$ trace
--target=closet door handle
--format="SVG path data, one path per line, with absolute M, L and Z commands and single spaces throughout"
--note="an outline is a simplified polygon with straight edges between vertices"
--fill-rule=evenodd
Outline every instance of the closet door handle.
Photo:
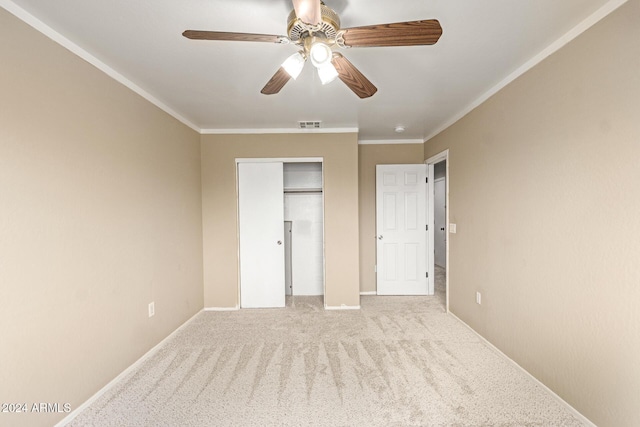
M 278 240 L 277 243 L 278 245 L 282 245 L 282 241 Z

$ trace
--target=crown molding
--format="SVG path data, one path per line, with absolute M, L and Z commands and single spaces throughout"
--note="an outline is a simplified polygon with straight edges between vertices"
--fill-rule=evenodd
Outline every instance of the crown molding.
M 200 128 L 173 109 L 126 77 L 79 46 L 28 12 L 9 0 L 0 0 L 0 6 L 33 28 L 92 65 L 112 78 L 125 86 L 168 114 L 192 129 L 197 132 L 201 132 Z
M 584 32 L 628 1 L 629 0 L 611 0 L 547 47 L 522 65 L 496 85 L 478 98 L 462 110 L 451 119 L 431 133 L 425 138 L 425 142 L 431 139 L 451 126 L 513 81 L 554 53 L 563 47 Z
M 360 145 L 373 145 L 394 144 L 423 144 L 425 141 L 421 139 L 403 139 L 405 140 L 399 139 L 401 140 L 359 140 L 358 143 Z
M 329 128 L 309 129 L 287 128 L 281 128 L 235 129 L 201 129 L 200 133 L 204 135 L 209 134 L 305 134 L 314 133 L 318 134 L 353 133 L 358 133 L 359 129 L 356 127 L 352 128 Z
M 302 129 L 291 128 L 281 129 L 203 129 L 120 73 L 103 62 L 10 0 L 0 0 L 0 6 L 24 22 L 128 88 L 188 127 L 201 134 L 268 134 L 309 133 L 356 133 L 360 130 L 356 127 L 348 128 Z M 564 46 L 611 13 L 627 2 L 627 0 L 611 0 L 543 50 L 506 77 L 500 82 L 468 105 L 452 118 L 432 132 L 423 140 L 362 140 L 357 143 L 361 145 L 380 144 L 416 144 L 426 142 L 451 126 L 527 71 Z

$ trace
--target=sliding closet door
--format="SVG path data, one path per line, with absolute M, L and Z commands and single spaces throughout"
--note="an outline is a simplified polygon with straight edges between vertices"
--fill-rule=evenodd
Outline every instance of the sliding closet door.
M 285 307 L 284 230 L 283 165 L 280 161 L 273 163 L 238 163 L 239 214 L 240 284 L 240 303 L 243 308 Z

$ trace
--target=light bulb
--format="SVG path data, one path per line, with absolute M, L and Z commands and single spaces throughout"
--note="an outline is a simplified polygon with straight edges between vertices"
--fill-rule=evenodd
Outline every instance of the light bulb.
M 323 85 L 327 84 L 333 81 L 337 76 L 338 78 L 338 73 L 335 67 L 329 62 L 325 65 L 319 68 L 318 69 L 318 75 Z
M 319 69 L 326 65 L 331 62 L 332 54 L 331 48 L 327 45 L 320 42 L 316 42 L 311 46 L 309 54 L 313 65 Z
M 297 52 L 289 57 L 283 62 L 282 67 L 294 80 L 299 76 L 304 66 L 306 59 L 301 52 Z

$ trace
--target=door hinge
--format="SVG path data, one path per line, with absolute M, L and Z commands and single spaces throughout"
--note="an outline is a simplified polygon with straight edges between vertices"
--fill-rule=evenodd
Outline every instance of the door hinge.
M 426 231 L 428 231 L 428 223 L 426 226 Z
M 428 183 L 428 177 L 426 177 L 426 181 L 424 182 Z
M 428 272 L 426 272 L 426 276 L 428 279 L 429 275 L 428 277 Z

